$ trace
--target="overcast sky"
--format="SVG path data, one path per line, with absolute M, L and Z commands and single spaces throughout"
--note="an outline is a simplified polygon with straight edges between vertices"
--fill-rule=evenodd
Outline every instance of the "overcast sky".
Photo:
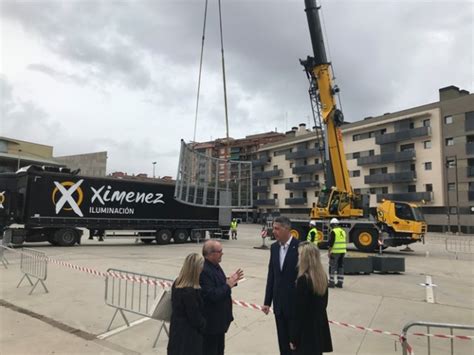
M 90 0 L 35 1 L 1 0 L 0 135 L 54 146 L 55 156 L 102 151 L 108 151 L 108 172 L 121 171 L 152 174 L 152 162 L 156 160 L 156 175 L 176 175 L 180 140 L 193 140 L 196 95 L 205 0 L 102 1 Z M 322 4 L 327 46 L 341 92 L 343 109 L 347 122 L 437 101 L 439 88 L 452 84 L 473 92 L 473 62 L 474 2 L 470 0 L 395 1 L 323 0 Z M 236 138 L 277 129 L 281 133 L 300 123 L 308 123 L 311 112 L 307 91 L 308 83 L 298 59 L 312 54 L 303 0 L 222 0 L 223 27 L 230 128 L 230 136 Z M 217 0 L 209 0 L 200 104 L 196 141 L 204 141 L 225 136 L 225 127 Z

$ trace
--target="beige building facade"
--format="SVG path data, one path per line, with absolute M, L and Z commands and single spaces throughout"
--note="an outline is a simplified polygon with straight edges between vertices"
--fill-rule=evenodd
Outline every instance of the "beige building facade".
M 352 187 L 357 192 L 370 195 L 371 208 L 383 199 L 417 202 L 422 207 L 431 230 L 474 233 L 474 95 L 454 86 L 439 89 L 440 101 L 433 103 L 377 117 L 372 117 L 342 126 L 343 140 Z M 324 182 L 324 175 L 316 132 L 306 129 L 305 124 L 287 133 L 286 139 L 273 144 L 266 145 L 259 150 L 259 158 L 266 163 L 254 169 L 254 174 L 258 196 L 255 203 L 263 214 L 274 212 L 303 216 L 307 216 L 310 209 L 316 204 L 318 192 Z

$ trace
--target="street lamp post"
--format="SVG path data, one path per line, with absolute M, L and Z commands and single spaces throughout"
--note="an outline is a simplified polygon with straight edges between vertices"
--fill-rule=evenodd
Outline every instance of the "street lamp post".
M 17 170 L 19 170 L 20 169 L 21 155 L 22 150 L 20 149 L 18 149 L 18 155 Z
M 155 161 L 156 162 L 152 162 L 153 166 L 153 178 L 155 178 L 155 167 L 157 162 Z

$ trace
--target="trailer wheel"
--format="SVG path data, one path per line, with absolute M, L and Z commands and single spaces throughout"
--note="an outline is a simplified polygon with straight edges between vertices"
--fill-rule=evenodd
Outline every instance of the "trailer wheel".
M 204 239 L 205 238 L 205 234 L 200 230 L 196 230 L 191 232 L 191 236 L 190 237 L 192 242 L 197 242 Z
M 156 238 L 157 244 L 161 245 L 168 244 L 170 243 L 172 234 L 170 230 L 165 229 L 157 231 L 157 235 Z
M 358 229 L 355 230 L 352 238 L 353 242 L 358 249 L 365 252 L 373 252 L 377 247 L 377 232 L 373 229 Z
M 183 243 L 187 241 L 188 239 L 188 234 L 187 230 L 183 229 L 176 229 L 173 235 L 173 239 L 175 243 Z
M 54 242 L 61 246 L 73 246 L 76 242 L 78 236 L 76 231 L 74 229 L 68 228 L 63 228 L 65 229 L 60 229 L 56 231 L 54 235 Z

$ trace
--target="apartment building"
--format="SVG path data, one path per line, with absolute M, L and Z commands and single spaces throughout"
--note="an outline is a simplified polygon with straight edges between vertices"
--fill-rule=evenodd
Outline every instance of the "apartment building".
M 439 90 L 440 101 L 405 110 L 376 117 L 369 117 L 360 121 L 344 125 L 342 129 L 344 145 L 351 182 L 355 191 L 370 195 L 371 207 L 384 198 L 396 200 L 417 202 L 423 207 L 430 230 L 474 233 L 474 95 L 451 85 Z M 289 132 L 283 141 L 263 146 L 259 151 L 260 170 L 254 174 L 258 195 L 255 203 L 262 213 L 278 211 L 285 214 L 307 215 L 311 207 L 316 203 L 318 192 L 324 179 L 319 148 L 320 144 L 315 132 L 309 131 L 303 124 Z

